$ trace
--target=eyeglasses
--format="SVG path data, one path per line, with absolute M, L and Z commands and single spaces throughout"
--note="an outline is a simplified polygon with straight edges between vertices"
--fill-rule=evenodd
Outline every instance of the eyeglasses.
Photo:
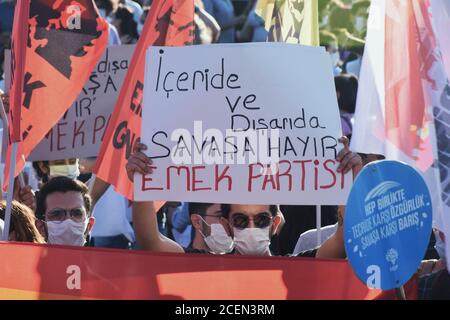
M 64 219 L 65 221 L 67 216 L 71 216 L 69 218 L 76 222 L 83 222 L 86 216 L 86 212 L 85 209 L 81 207 L 82 208 L 77 208 L 67 209 L 57 208 L 50 210 L 47 214 L 47 220 L 51 221 L 60 222 L 64 221 Z
M 272 219 L 272 216 L 268 213 L 260 213 L 255 216 L 256 217 L 251 218 L 248 216 L 244 214 L 240 213 L 236 213 L 232 215 L 231 222 L 232 226 L 238 229 L 244 229 L 248 227 L 250 220 L 253 220 L 254 224 L 256 228 L 264 228 L 268 227 L 271 223 Z

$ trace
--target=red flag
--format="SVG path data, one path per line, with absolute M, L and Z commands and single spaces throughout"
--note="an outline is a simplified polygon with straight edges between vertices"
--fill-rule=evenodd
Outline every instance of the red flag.
M 125 164 L 131 153 L 135 142 L 139 139 L 141 131 L 142 104 L 144 85 L 145 53 L 148 46 L 181 46 L 193 43 L 194 13 L 194 5 L 193 0 L 154 0 L 141 36 L 138 42 L 126 77 L 103 141 L 94 171 L 99 178 L 115 186 L 117 192 L 133 200 L 133 185 L 126 175 Z
M 28 34 L 27 24 L 23 23 L 14 23 L 13 28 L 11 47 L 12 48 L 11 63 L 11 79 L 10 102 L 11 109 L 9 113 L 10 141 L 16 142 L 20 141 L 20 114 L 21 108 L 16 106 L 22 106 L 22 96 L 24 79 L 26 55 L 27 37 L 22 36 Z M 16 5 L 14 16 L 14 21 L 27 21 L 29 16 L 29 0 L 25 0 L 23 1 L 19 0 Z
M 106 21 L 100 17 L 93 0 L 18 0 L 16 6 L 13 30 L 11 74 L 10 135 L 8 146 L 5 169 L 5 189 L 8 181 L 12 142 L 18 142 L 18 149 L 15 173 L 19 174 L 23 167 L 26 158 L 47 133 L 63 115 L 72 104 L 81 91 L 91 72 L 107 45 L 108 37 L 108 26 Z

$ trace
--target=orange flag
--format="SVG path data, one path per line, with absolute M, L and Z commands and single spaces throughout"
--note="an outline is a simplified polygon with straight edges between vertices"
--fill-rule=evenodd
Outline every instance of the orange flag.
M 133 185 L 127 176 L 125 166 L 134 145 L 139 139 L 141 131 L 142 113 L 142 103 L 144 88 L 144 80 L 145 58 L 146 49 L 150 46 L 180 46 L 192 44 L 194 32 L 194 0 L 153 0 L 151 8 L 142 33 L 135 50 L 132 60 L 104 138 L 94 171 L 99 178 L 115 186 L 115 190 L 131 200 L 133 199 Z
M 18 147 L 15 174 L 18 175 L 24 166 L 25 160 L 34 148 L 63 115 L 76 99 L 107 45 L 108 39 L 108 24 L 100 16 L 93 0 L 18 0 L 16 5 L 13 30 L 11 74 L 11 96 L 9 118 L 9 137 L 5 169 L 5 181 L 4 186 L 6 190 L 9 174 L 9 163 L 11 158 L 12 146 L 11 142 L 16 142 Z
M 22 102 L 22 95 L 24 82 L 25 66 L 25 58 L 27 42 L 27 36 L 28 32 L 26 23 L 14 23 L 11 45 L 12 49 L 11 64 L 11 81 L 10 100 L 11 112 L 9 112 L 9 120 L 8 122 L 10 127 L 9 140 L 16 142 L 20 141 L 20 114 L 21 108 L 16 106 L 21 106 Z M 27 21 L 29 16 L 29 1 L 25 1 L 19 0 L 16 5 L 14 16 L 14 21 Z

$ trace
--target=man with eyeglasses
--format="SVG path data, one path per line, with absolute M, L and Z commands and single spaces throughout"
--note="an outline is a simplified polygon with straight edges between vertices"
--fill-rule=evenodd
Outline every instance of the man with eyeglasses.
M 244 255 L 271 256 L 273 255 L 270 249 L 271 238 L 276 234 L 281 222 L 280 209 L 278 205 L 250 205 L 222 204 L 222 223 L 228 234 L 233 237 L 234 248 L 236 253 Z M 344 245 L 343 222 L 344 207 L 340 207 L 338 211 L 338 226 L 336 232 L 330 237 L 319 247 L 297 253 L 293 256 L 305 257 L 330 258 L 345 258 L 346 254 Z
M 222 216 L 221 204 L 205 203 L 196 203 L 192 202 L 188 204 L 188 208 L 191 222 L 194 229 L 194 237 L 191 244 L 188 248 L 184 248 L 184 251 L 188 253 L 199 253 L 226 254 L 233 252 L 233 240 L 227 233 L 221 222 Z
M 88 235 L 96 220 L 91 215 L 91 200 L 88 187 L 80 181 L 71 179 L 64 176 L 60 176 L 51 179 L 41 188 L 37 196 L 37 214 L 43 216 L 45 220 L 47 228 L 47 240 L 48 244 L 79 246 L 83 246 L 86 244 Z
M 267 256 L 272 255 L 269 248 L 271 238 L 276 232 L 281 222 L 278 205 L 228 205 L 221 205 L 222 216 L 220 221 L 228 237 L 232 239 L 233 247 L 236 254 Z M 160 252 L 187 252 L 179 244 L 158 233 L 154 201 L 133 202 L 133 219 L 137 241 L 141 249 Z M 326 258 L 345 258 L 345 253 L 343 233 L 343 220 L 344 208 L 340 206 L 338 228 L 335 234 L 318 248 L 298 254 L 298 256 Z M 153 163 L 140 151 L 147 149 L 145 145 L 137 143 L 135 147 L 135 152 L 130 157 L 126 166 L 129 179 L 133 180 L 135 171 L 144 174 L 152 174 L 152 169 L 148 167 Z M 344 149 L 338 154 L 337 159 L 340 163 L 338 170 L 346 173 L 352 169 L 354 178 L 363 166 L 360 156 L 348 149 L 349 140 L 343 137 L 340 141 L 344 143 Z

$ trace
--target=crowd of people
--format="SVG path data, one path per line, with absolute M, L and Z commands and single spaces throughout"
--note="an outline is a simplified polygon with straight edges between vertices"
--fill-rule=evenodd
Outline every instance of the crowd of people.
M 345 207 L 322 206 L 321 244 L 317 243 L 316 206 L 257 205 L 212 203 L 167 202 L 161 207 L 152 202 L 132 202 L 114 191 L 114 187 L 104 184 L 98 189 L 91 174 L 96 158 L 35 162 L 27 167 L 24 185 L 16 179 L 9 240 L 42 244 L 81 246 L 182 253 L 307 257 L 345 259 L 343 228 Z M 369 1 L 319 0 L 320 41 L 330 55 L 341 117 L 344 148 L 337 157 L 343 172 L 353 171 L 354 178 L 365 164 L 384 158 L 380 155 L 355 153 L 349 150 L 358 89 L 358 79 L 364 47 Z M 265 28 L 265 21 L 255 13 L 255 0 L 195 0 L 195 44 L 250 42 L 266 42 L 268 32 Z M 134 44 L 138 40 L 151 4 L 149 0 L 95 0 L 99 12 L 109 23 L 109 45 Z M 449 297 L 449 276 L 445 266 L 444 238 L 442 233 L 434 232 L 430 240 L 429 249 L 418 272 L 421 277 L 421 299 Z M 4 83 L 4 49 L 9 49 L 15 0 L 0 0 L 0 76 L 0 93 L 6 108 L 9 100 Z M 147 147 L 137 142 L 125 168 L 131 181 L 135 172 L 151 175 L 150 161 L 142 151 Z M 0 230 L 2 230 L 6 204 L 3 200 L 0 204 Z

